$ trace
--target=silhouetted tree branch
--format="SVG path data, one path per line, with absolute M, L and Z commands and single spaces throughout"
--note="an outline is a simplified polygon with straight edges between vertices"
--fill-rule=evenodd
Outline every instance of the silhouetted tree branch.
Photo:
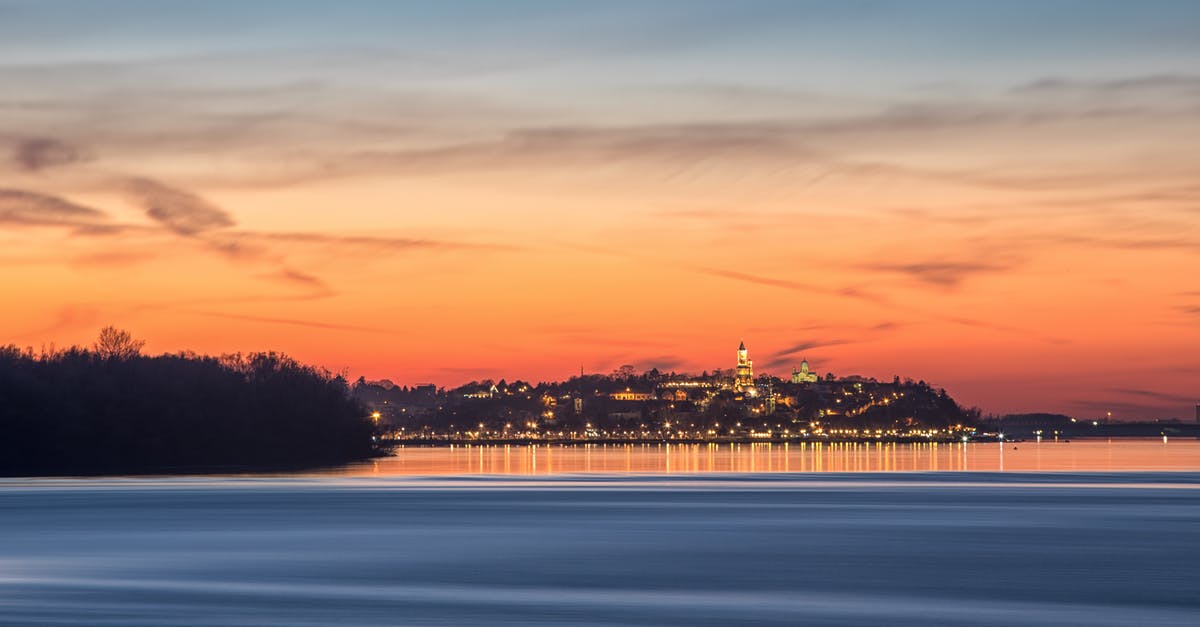
M 93 345 L 93 352 L 102 359 L 128 360 L 139 356 L 145 342 L 141 340 L 134 340 L 129 332 L 112 326 L 107 326 L 101 329 L 98 339 Z

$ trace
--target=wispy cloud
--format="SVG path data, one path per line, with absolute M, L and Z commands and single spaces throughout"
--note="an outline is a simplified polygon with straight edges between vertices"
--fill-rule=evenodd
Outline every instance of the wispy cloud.
M 1014 93 L 1041 95 L 1081 94 L 1090 96 L 1120 94 L 1160 94 L 1164 91 L 1178 92 L 1188 95 L 1200 97 L 1200 76 L 1183 74 L 1150 74 L 1111 79 L 1085 80 L 1066 77 L 1047 77 L 1019 85 L 1012 89 Z
M 796 342 L 771 354 L 767 359 L 762 362 L 761 367 L 766 370 L 773 370 L 793 366 L 800 360 L 796 358 L 803 358 L 806 353 L 823 348 L 856 343 L 865 340 L 850 340 L 833 338 L 835 339 L 809 339 Z
M 238 230 L 231 214 L 196 194 L 145 179 L 135 179 L 128 182 L 125 189 L 131 189 L 156 226 L 109 222 L 106 212 L 55 196 L 22 190 L 0 189 L 0 224 L 71 227 L 73 233 L 86 236 L 113 236 L 127 234 L 165 232 L 195 240 L 230 257 L 257 260 L 264 259 L 264 246 L 290 244 L 336 248 L 344 254 L 348 247 L 361 250 L 399 252 L 423 250 L 455 250 L 508 251 L 519 250 L 521 246 L 504 243 L 477 242 L 424 238 L 351 235 L 330 233 Z
M 232 214 L 194 193 L 144 178 L 125 178 L 118 181 L 119 188 L 131 194 L 153 221 L 148 225 L 110 222 L 105 212 L 58 197 L 24 190 L 0 189 L 0 226 L 66 228 L 69 234 L 77 237 L 100 238 L 111 248 L 73 256 L 67 261 L 76 267 L 109 267 L 138 265 L 161 257 L 146 238 L 137 250 L 126 249 L 126 235 L 181 237 L 205 250 L 213 251 L 252 270 L 270 269 L 256 277 L 305 290 L 303 294 L 269 298 L 275 300 L 322 298 L 335 294 L 335 290 L 319 277 L 290 265 L 288 257 L 298 246 L 344 256 L 356 252 L 373 254 L 463 250 L 494 251 L 517 250 L 516 246 L 417 238 L 237 230 Z
M 855 288 L 833 288 L 786 279 L 717 268 L 705 267 L 692 268 L 699 273 L 743 282 L 797 291 L 816 293 L 877 302 L 883 302 L 883 298 L 863 292 Z
M 137 202 L 143 206 L 147 216 L 161 224 L 166 228 L 180 235 L 193 236 L 206 231 L 234 226 L 235 222 L 231 214 L 213 205 L 194 193 L 168 186 L 156 181 L 144 178 L 137 178 L 129 180 L 126 186 Z
M 839 339 L 831 339 L 827 340 L 807 340 L 798 342 L 774 353 L 775 357 L 793 356 L 804 352 L 818 348 L 842 345 L 853 343 L 851 340 Z
M 293 269 L 285 268 L 275 272 L 271 273 L 265 276 L 270 279 L 306 287 L 321 289 L 328 289 L 326 283 L 316 276 Z
M 1033 238 L 1048 240 L 1063 244 L 1072 244 L 1134 250 L 1200 252 L 1200 242 L 1195 239 L 1186 237 L 1099 237 L 1062 234 L 1060 235 L 1050 235 L 1036 236 Z
M 631 363 L 637 366 L 643 371 L 657 368 L 658 370 L 666 372 L 673 371 L 687 363 L 685 359 L 676 355 L 657 355 L 655 356 L 641 357 L 630 360 Z
M 911 263 L 882 263 L 865 266 L 866 269 L 883 272 L 903 274 L 924 283 L 947 289 L 957 288 L 961 283 L 969 278 L 982 274 L 997 273 L 1011 270 L 1016 264 L 989 263 L 969 261 L 930 261 Z
M 1187 396 L 1145 389 L 1135 388 L 1109 388 L 1109 391 L 1115 393 L 1123 395 L 1145 398 L 1168 403 L 1185 404 L 1195 402 L 1199 399 L 1193 396 Z
M 505 251 L 519 250 L 519 246 L 510 244 L 482 243 L 450 240 L 398 237 L 327 234 L 321 233 L 249 231 L 237 231 L 222 235 L 221 241 L 228 241 L 246 243 L 279 243 L 298 244 L 325 247 L 337 247 L 345 253 L 347 246 L 366 250 L 399 252 L 421 250 L 452 250 L 459 249 Z
M 104 221 L 107 217 L 103 212 L 56 196 L 21 190 L 0 189 L 0 222 L 15 225 L 59 226 L 99 228 L 105 226 Z
M 17 143 L 13 153 L 13 160 L 18 169 L 31 172 L 36 172 L 47 169 L 87 160 L 88 156 L 85 152 L 78 148 L 56 139 L 44 137 L 23 139 Z
M 388 334 L 394 333 L 390 330 L 354 325 L 278 317 L 197 310 L 185 310 L 183 313 L 256 323 L 289 325 L 326 330 L 369 333 Z
M 514 170 L 536 167 L 628 166 L 640 176 L 660 179 L 728 172 L 733 165 L 762 177 L 820 180 L 832 172 L 862 178 L 887 176 L 928 178 L 993 187 L 1039 189 L 1079 189 L 1111 174 L 1091 172 L 1002 171 L 990 166 L 941 170 L 864 154 L 863 145 L 893 146 L 916 135 L 969 137 L 1001 128 L 1032 134 L 1041 128 L 1091 121 L 1106 127 L 1162 121 L 1163 110 L 1178 100 L 1162 98 L 1162 88 L 1189 95 L 1196 76 L 1147 76 L 1095 83 L 1047 78 L 987 97 L 938 96 L 912 102 L 875 104 L 873 112 L 841 114 L 830 108 L 745 119 L 615 125 L 558 115 L 562 122 L 541 125 L 547 112 L 533 104 L 498 106 L 481 96 L 433 89 L 405 91 L 363 86 L 344 98 L 320 80 L 296 80 L 257 88 L 205 87 L 144 90 L 92 102 L 77 103 L 78 95 L 62 99 L 66 110 L 37 106 L 38 111 L 58 111 L 48 119 L 70 123 L 38 126 L 34 133 L 61 135 L 21 140 L 12 164 L 20 170 L 34 171 L 88 158 L 77 145 L 93 146 L 118 157 L 162 155 L 164 146 L 183 147 L 200 154 L 217 150 L 243 167 L 191 173 L 188 180 L 219 181 L 224 185 L 277 186 L 325 178 Z M 1108 107 L 1082 99 L 1056 99 L 1053 94 L 1087 88 L 1148 94 L 1137 102 Z M 777 89 L 725 86 L 741 102 L 758 97 L 777 103 Z M 113 112 L 103 130 L 87 123 L 96 109 Z M 213 101 L 221 103 L 220 112 L 211 111 Z M 396 121 L 422 119 L 421 125 Z

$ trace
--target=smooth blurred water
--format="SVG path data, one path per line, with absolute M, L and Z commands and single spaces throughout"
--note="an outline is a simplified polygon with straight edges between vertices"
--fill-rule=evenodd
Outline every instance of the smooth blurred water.
M 434 478 L 0 479 L 0 623 L 7 625 L 536 625 L 1198 625 L 1200 617 L 1200 473 L 1028 474 L 926 474 L 613 476 Z

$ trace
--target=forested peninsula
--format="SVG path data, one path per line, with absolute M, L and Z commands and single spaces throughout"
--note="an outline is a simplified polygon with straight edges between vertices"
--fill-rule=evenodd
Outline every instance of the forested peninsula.
M 123 331 L 108 326 L 93 346 L 35 351 L 8 346 L 0 350 L 0 476 L 202 472 L 314 467 L 364 459 L 376 453 L 372 423 L 364 407 L 351 397 L 346 379 L 275 353 L 234 354 L 217 357 L 188 353 L 142 356 L 142 344 Z

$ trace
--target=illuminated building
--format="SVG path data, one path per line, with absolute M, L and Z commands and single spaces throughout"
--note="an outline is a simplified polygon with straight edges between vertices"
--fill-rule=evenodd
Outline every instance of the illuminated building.
M 735 372 L 735 389 L 739 391 L 748 391 L 753 389 L 753 362 L 748 357 L 748 352 L 743 340 L 739 346 L 737 353 L 737 362 Z
M 653 393 L 641 391 L 633 391 L 627 387 L 624 391 L 614 392 L 609 395 L 613 400 L 632 401 L 646 401 L 655 399 Z
M 818 377 L 816 373 L 810 371 L 809 363 L 805 360 L 802 360 L 800 367 L 798 370 L 794 368 L 792 373 L 791 382 L 794 383 L 812 383 L 817 381 Z
M 664 391 L 661 396 L 662 400 L 675 401 L 684 401 L 688 400 L 688 393 L 683 389 L 677 388 L 672 391 L 668 390 Z
M 676 380 L 661 383 L 657 386 L 660 388 L 696 388 L 707 389 L 719 387 L 710 381 L 684 380 Z

